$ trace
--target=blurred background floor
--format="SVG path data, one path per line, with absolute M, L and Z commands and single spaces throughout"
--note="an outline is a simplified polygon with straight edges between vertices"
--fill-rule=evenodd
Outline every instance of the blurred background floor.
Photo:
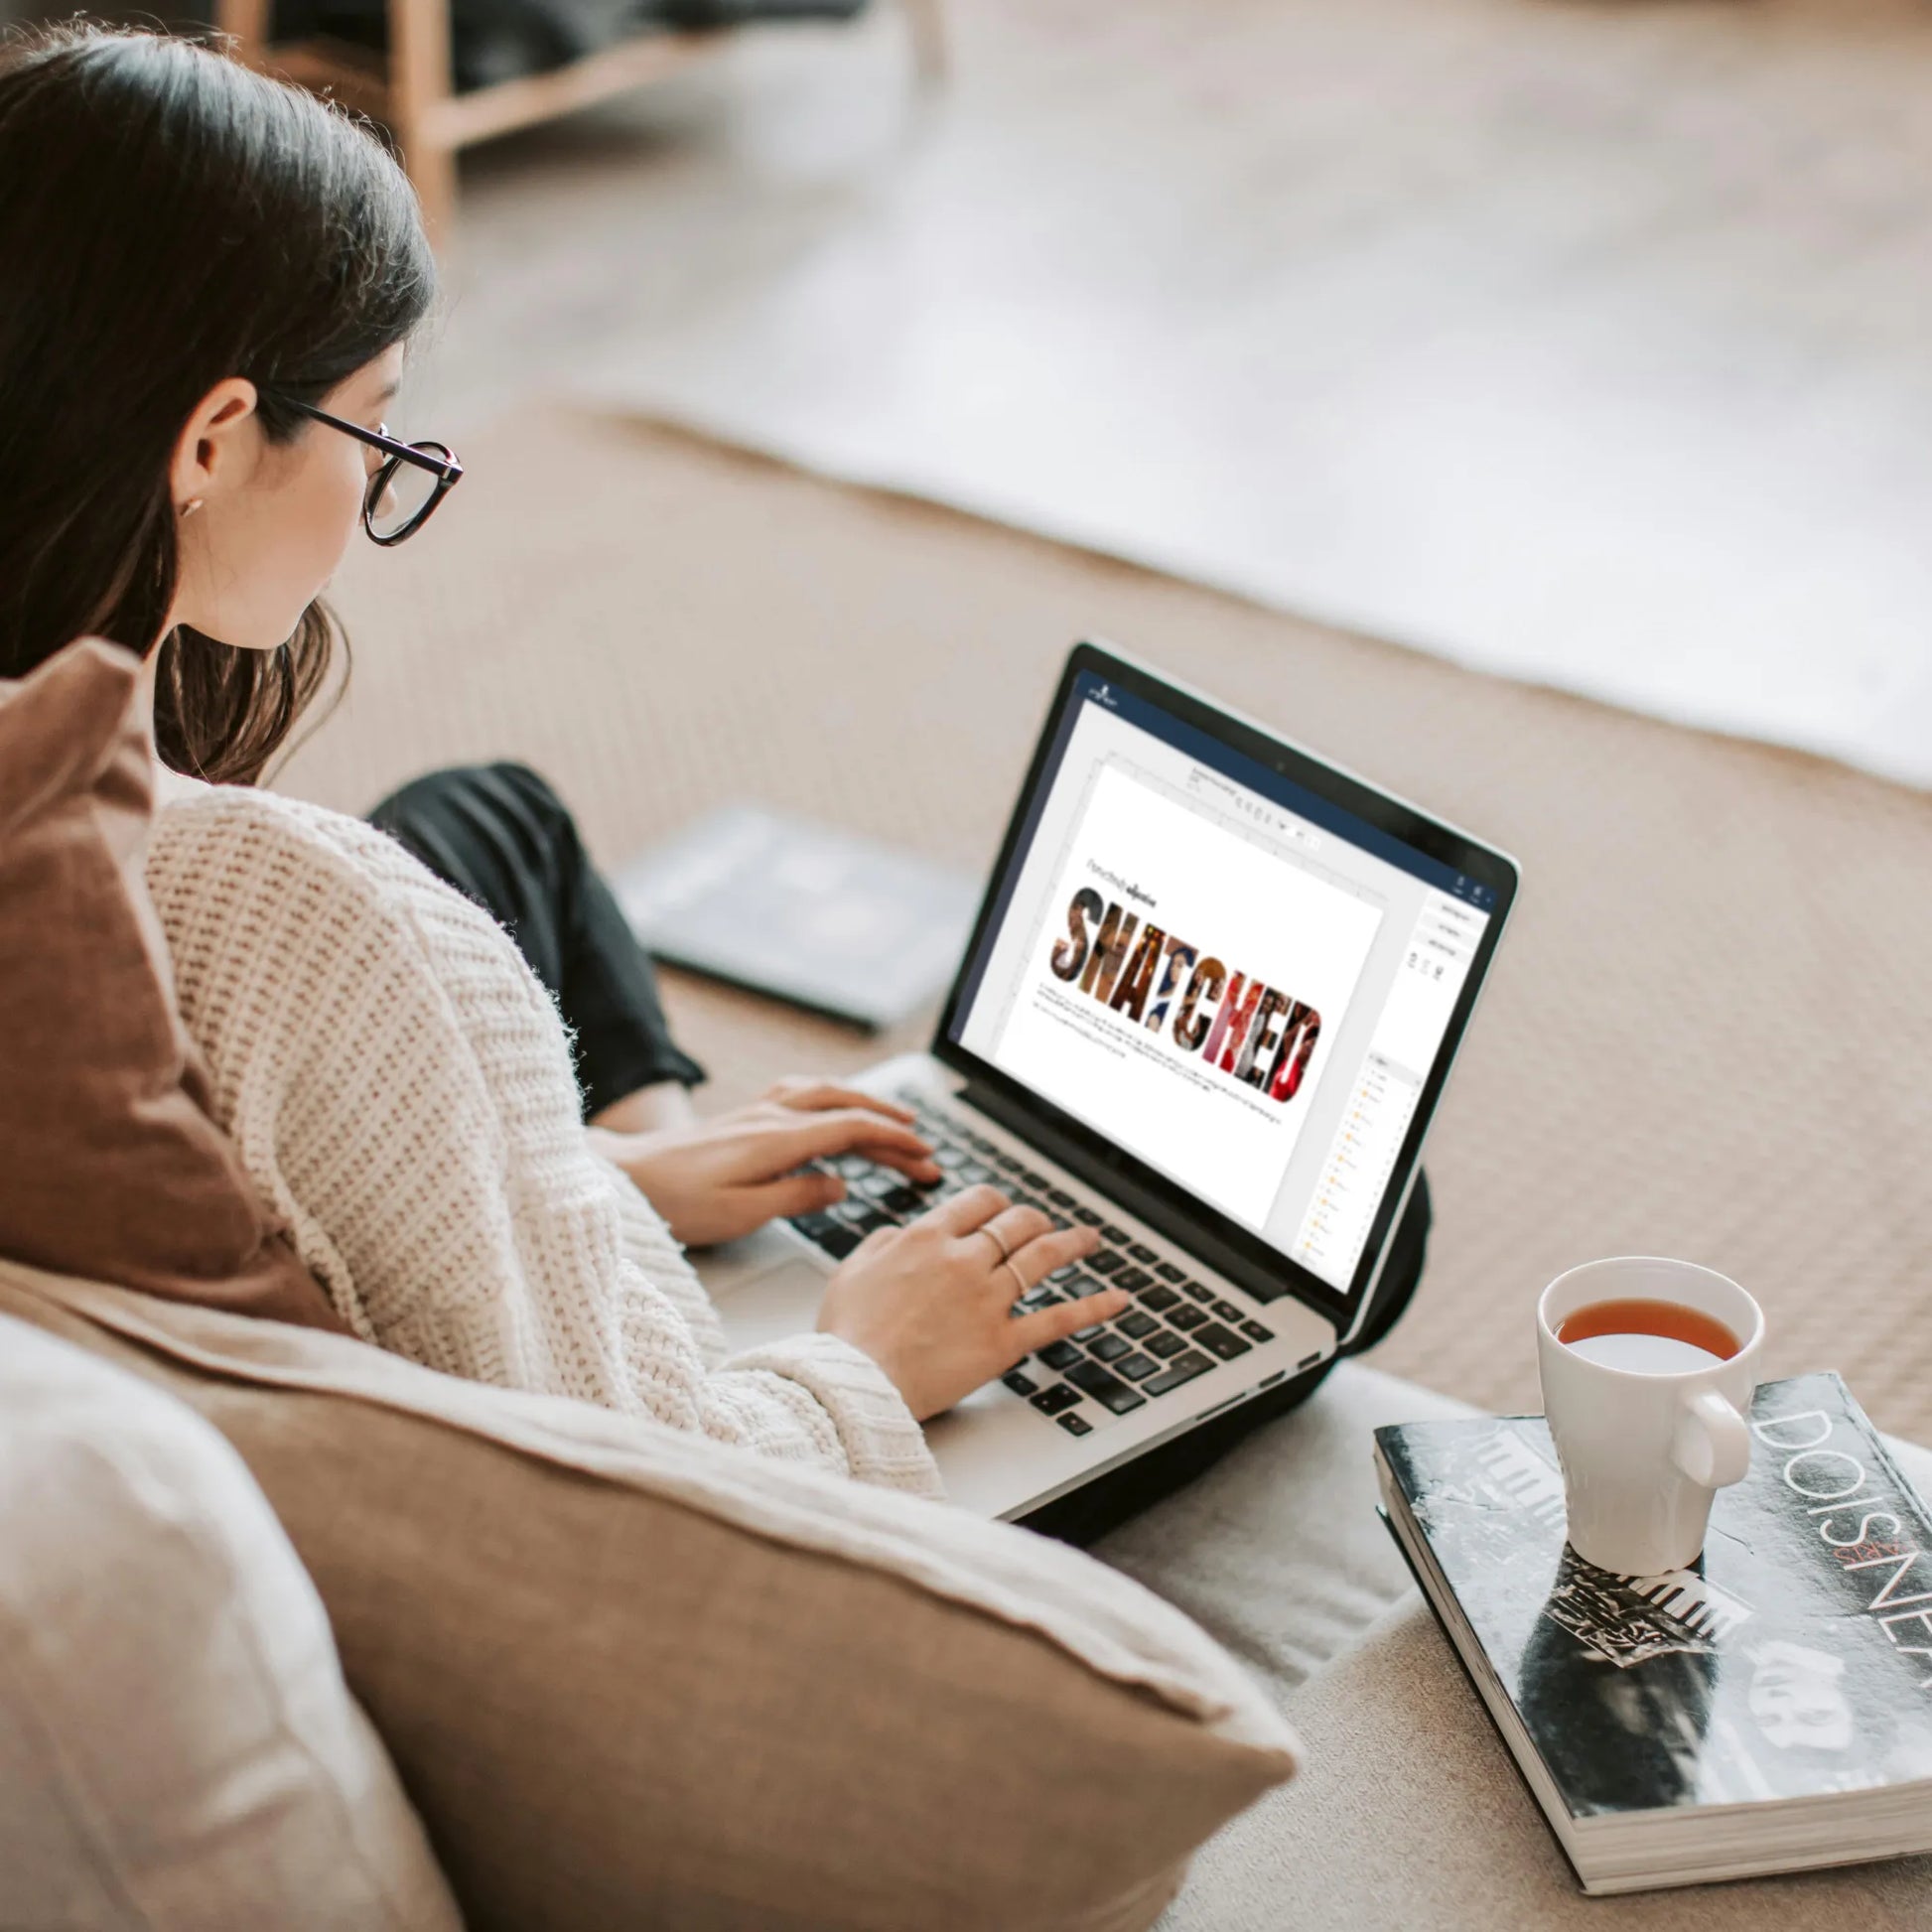
M 453 313 L 406 420 L 458 440 L 531 389 L 566 380 L 843 475 L 898 484 L 1477 664 L 1714 726 L 1811 747 L 1923 781 L 1932 769 L 1932 24 L 1923 0 L 951 0 L 955 79 L 930 101 L 913 92 L 903 16 L 883 0 L 857 28 L 768 29 L 662 88 L 465 155 Z

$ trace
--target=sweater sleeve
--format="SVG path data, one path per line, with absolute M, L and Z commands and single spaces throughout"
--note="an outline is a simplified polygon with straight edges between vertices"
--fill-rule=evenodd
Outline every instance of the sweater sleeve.
M 930 1495 L 941 1488 L 920 1429 L 883 1370 L 850 1345 L 814 1334 L 726 1363 L 718 1319 L 672 1236 L 636 1189 L 586 1143 L 566 1034 L 554 1005 L 501 928 L 373 827 L 269 794 L 226 789 L 169 806 L 148 873 L 171 941 L 184 1014 L 215 1072 L 215 1109 L 303 1254 L 358 1334 L 430 1367 L 487 1383 L 574 1396 L 776 1455 Z
M 924 1494 L 942 1494 L 935 1466 L 916 1421 L 908 1433 L 903 1424 L 912 1419 L 896 1387 L 865 1352 L 833 1335 L 805 1332 L 726 1359 L 727 1345 L 717 1311 L 664 1221 L 627 1176 L 614 1167 L 625 1253 L 683 1315 L 696 1346 L 721 1385 L 735 1375 L 782 1376 L 807 1391 L 835 1423 L 840 1444 L 852 1471 L 878 1484 Z

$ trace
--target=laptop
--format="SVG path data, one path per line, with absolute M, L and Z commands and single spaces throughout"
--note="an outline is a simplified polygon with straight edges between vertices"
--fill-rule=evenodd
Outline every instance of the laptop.
M 1034 1308 L 1113 1283 L 1133 1297 L 1128 1311 L 1029 1359 L 925 1425 L 950 1499 L 987 1517 L 1018 1518 L 1348 1348 L 1365 1317 L 1434 1114 L 1516 894 L 1517 865 L 1502 853 L 1110 646 L 1084 641 L 1068 658 L 930 1048 L 882 1060 L 854 1083 L 913 1108 L 944 1178 L 924 1188 L 856 1155 L 838 1159 L 846 1199 L 694 1258 L 737 1347 L 811 1328 L 827 1276 L 870 1229 L 913 1219 L 956 1190 L 985 1180 L 1066 1222 L 1096 1227 L 1103 1245 L 1016 1305 Z

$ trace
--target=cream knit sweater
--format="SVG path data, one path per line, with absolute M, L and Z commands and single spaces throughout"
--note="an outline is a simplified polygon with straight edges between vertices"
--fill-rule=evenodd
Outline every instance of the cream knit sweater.
M 213 1071 L 216 1112 L 260 1190 L 289 1224 L 295 1244 L 355 1333 L 427 1366 L 483 1382 L 577 1397 L 891 1487 L 938 1495 L 941 1483 L 917 1423 L 876 1362 L 839 1338 L 812 1332 L 727 1360 L 721 1321 L 675 1240 L 636 1186 L 589 1146 L 564 1024 L 504 930 L 385 835 L 360 821 L 259 789 L 227 786 L 172 795 L 157 814 L 146 874 L 172 949 L 182 1013 Z

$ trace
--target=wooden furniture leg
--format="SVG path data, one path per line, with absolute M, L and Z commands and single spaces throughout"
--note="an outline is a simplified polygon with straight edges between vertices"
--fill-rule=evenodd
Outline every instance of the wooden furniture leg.
M 943 0 L 902 0 L 911 41 L 916 75 L 921 86 L 933 89 L 943 85 L 950 72 L 950 50 Z
M 230 51 L 233 58 L 245 65 L 259 66 L 268 46 L 271 0 L 215 0 L 214 23 L 216 29 L 234 43 Z
M 456 186 L 454 149 L 443 124 L 443 108 L 453 93 L 453 82 L 448 0 L 388 0 L 389 44 L 389 121 L 399 145 L 403 164 L 416 188 L 431 243 L 442 253 L 451 235 Z

